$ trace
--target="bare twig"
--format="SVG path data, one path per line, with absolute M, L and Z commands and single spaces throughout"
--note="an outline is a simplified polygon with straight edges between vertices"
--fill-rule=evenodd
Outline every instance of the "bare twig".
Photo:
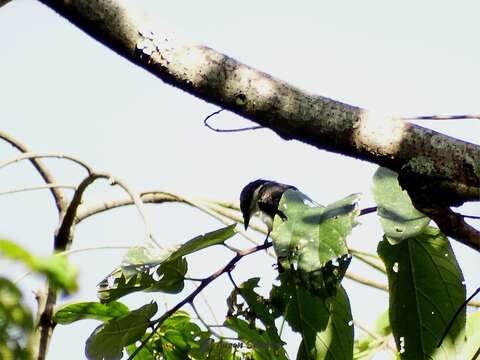
M 77 186 L 69 185 L 65 185 L 53 183 L 49 184 L 47 184 L 36 186 L 27 187 L 8 190 L 0 191 L 0 196 L 5 195 L 23 192 L 38 190 L 50 189 L 54 188 L 59 189 L 68 189 L 75 190 Z
M 386 291 L 388 292 L 388 287 L 385 285 L 372 280 L 368 279 L 347 271 L 345 275 L 345 277 L 350 279 L 351 280 L 367 286 L 375 288 L 379 290 Z
M 224 132 L 222 133 L 229 132 L 239 132 L 253 130 L 261 129 L 264 127 L 260 126 L 254 126 L 241 128 L 231 129 L 224 129 L 216 128 L 210 125 L 208 121 L 210 118 L 224 111 L 224 109 L 220 109 L 220 110 L 214 112 L 208 115 L 204 120 L 204 125 L 211 130 L 215 131 L 216 132 Z
M 479 286 L 470 297 L 466 299 L 464 303 L 461 304 L 458 308 L 448 324 L 440 340 L 437 345 L 437 349 L 441 346 L 443 341 L 447 335 L 454 323 L 457 317 L 473 298 L 479 293 L 480 293 L 480 288 Z
M 473 119 L 480 120 L 480 114 L 472 114 L 468 115 L 429 115 L 425 116 L 407 117 L 402 117 L 402 120 L 454 120 Z
M 55 153 L 36 153 L 26 152 L 11 159 L 1 162 L 0 163 L 0 169 L 7 166 L 21 161 L 26 159 L 30 160 L 32 159 L 51 158 L 64 159 L 69 160 L 79 165 L 85 169 L 90 175 L 93 171 L 89 165 L 82 160 L 73 156 L 65 154 Z
M 44 166 L 42 162 L 35 158 L 29 158 L 31 163 L 43 179 L 46 184 L 55 183 L 55 181 L 49 170 Z M 0 131 L 0 138 L 2 139 L 18 150 L 23 153 L 29 153 L 27 146 L 22 143 L 8 134 Z M 50 190 L 54 199 L 59 214 L 63 213 L 62 212 L 65 205 L 66 207 L 63 196 L 61 192 L 58 188 L 51 188 Z
M 388 337 L 383 337 L 377 334 L 370 330 L 359 322 L 355 320 L 354 319 L 353 324 L 369 336 L 373 338 L 374 339 L 381 341 L 383 346 L 395 354 L 397 353 L 397 350 L 390 345 L 388 341 Z
M 223 267 L 203 280 L 197 288 L 181 301 L 166 312 L 158 319 L 153 321 L 155 325 L 152 332 L 148 335 L 130 356 L 128 359 L 132 360 L 138 353 L 148 342 L 164 321 L 185 305 L 191 303 L 199 293 L 213 281 L 223 274 L 225 273 L 229 273 L 242 258 L 251 254 L 268 248 L 272 246 L 271 241 L 245 250 L 240 251 Z

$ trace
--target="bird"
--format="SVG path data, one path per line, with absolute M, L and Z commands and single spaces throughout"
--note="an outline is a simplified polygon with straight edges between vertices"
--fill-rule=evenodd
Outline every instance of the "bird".
M 257 179 L 247 184 L 242 190 L 240 196 L 240 207 L 243 217 L 245 230 L 247 230 L 252 216 L 259 215 L 262 221 L 267 227 L 267 236 L 265 240 L 265 244 L 267 241 L 273 228 L 274 216 L 277 215 L 285 222 L 287 219 L 286 215 L 278 209 L 279 203 L 284 192 L 290 189 L 297 190 L 295 186 L 280 183 L 273 181 L 262 179 Z

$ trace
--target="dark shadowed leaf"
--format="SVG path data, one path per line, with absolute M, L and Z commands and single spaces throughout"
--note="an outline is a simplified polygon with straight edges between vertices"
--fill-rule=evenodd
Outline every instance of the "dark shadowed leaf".
M 67 324 L 84 319 L 92 319 L 99 320 L 104 322 L 114 318 L 116 318 L 128 313 L 129 311 L 127 306 L 119 302 L 112 302 L 108 304 L 103 304 L 96 302 L 80 302 L 82 303 L 77 303 L 65 305 L 58 309 L 54 315 L 54 321 L 60 324 Z
M 112 301 L 134 292 L 143 291 L 177 293 L 184 289 L 184 276 L 188 270 L 187 261 L 183 258 L 179 258 L 172 261 L 167 261 L 159 265 L 129 266 L 125 266 L 117 269 L 106 278 L 99 283 L 97 293 L 98 298 L 104 303 Z
M 323 296 L 334 296 L 339 283 L 343 277 L 351 259 L 346 246 L 346 238 L 351 231 L 355 223 L 356 209 L 356 201 L 360 195 L 353 195 L 325 207 L 314 204 L 307 196 L 297 190 L 288 190 L 283 194 L 278 208 L 286 215 L 287 220 L 283 221 L 279 216 L 275 216 L 272 235 L 274 248 L 281 266 L 285 269 L 294 269 L 307 288 L 314 293 Z
M 276 309 L 276 314 L 282 314 L 294 331 L 299 332 L 302 337 L 302 342 L 297 355 L 297 359 L 328 359 L 335 360 L 352 359 L 353 349 L 353 325 L 348 296 L 341 286 L 335 297 L 325 299 L 314 295 L 302 286 L 291 273 L 286 272 L 280 275 L 281 285 L 272 287 L 271 298 L 272 302 Z
M 284 344 L 279 335 L 275 323 L 275 317 L 271 310 L 268 302 L 253 290 L 258 286 L 259 278 L 252 278 L 240 285 L 238 289 L 234 289 L 228 299 L 230 317 L 224 324 L 236 332 L 240 339 L 251 347 L 255 359 L 287 359 L 284 348 Z M 256 320 L 260 320 L 263 326 L 261 330 L 257 327 Z M 246 306 L 238 301 L 239 294 L 246 303 Z M 239 318 L 243 317 L 246 321 Z
M 183 311 L 178 311 L 166 319 L 161 325 L 154 336 L 151 337 L 147 344 L 146 348 L 153 349 L 165 359 L 203 359 L 207 355 L 211 345 L 210 332 L 201 330 L 199 326 L 191 321 L 189 314 Z M 129 354 L 133 353 L 137 347 L 133 343 L 128 349 Z M 143 351 L 147 360 L 148 358 L 147 351 Z
M 421 233 L 396 245 L 392 245 L 385 239 L 379 243 L 378 252 L 386 266 L 390 292 L 390 303 L 389 314 L 391 327 L 402 359 L 422 359 L 426 358 L 443 359 L 456 359 L 464 342 L 465 318 L 465 308 L 460 315 L 439 349 L 437 345 L 448 323 L 465 299 L 465 288 L 463 284 L 463 277 L 447 238 L 436 228 L 426 227 Z
M 145 305 L 138 309 L 128 313 L 118 318 L 110 320 L 96 328 L 87 340 L 86 343 L 85 353 L 88 359 L 99 360 L 114 360 L 121 359 L 123 354 L 123 348 L 142 338 L 150 324 L 150 318 L 156 314 L 158 308 L 156 303 L 151 303 Z
M 376 172 L 373 178 L 373 194 L 378 207 L 377 212 L 384 231 L 387 238 L 391 244 L 396 244 L 421 232 L 428 224 L 430 219 L 414 208 L 411 200 L 407 192 L 402 189 L 398 181 L 398 174 L 386 168 L 380 167 Z

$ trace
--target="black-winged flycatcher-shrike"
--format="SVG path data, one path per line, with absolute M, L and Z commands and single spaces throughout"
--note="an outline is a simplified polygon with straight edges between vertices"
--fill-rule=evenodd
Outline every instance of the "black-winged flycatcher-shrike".
M 276 214 L 284 221 L 288 218 L 278 208 L 280 200 L 284 192 L 289 189 L 297 190 L 297 187 L 263 179 L 258 179 L 251 182 L 244 187 L 240 195 L 240 206 L 243 216 L 245 229 L 247 229 L 252 216 L 259 215 L 261 219 L 267 227 L 267 235 L 265 242 L 267 241 L 273 226 L 273 221 Z

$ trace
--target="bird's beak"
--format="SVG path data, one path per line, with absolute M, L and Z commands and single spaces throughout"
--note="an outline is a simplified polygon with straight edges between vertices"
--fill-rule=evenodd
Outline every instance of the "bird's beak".
M 244 218 L 244 226 L 245 230 L 247 230 L 249 223 L 249 218 Z

